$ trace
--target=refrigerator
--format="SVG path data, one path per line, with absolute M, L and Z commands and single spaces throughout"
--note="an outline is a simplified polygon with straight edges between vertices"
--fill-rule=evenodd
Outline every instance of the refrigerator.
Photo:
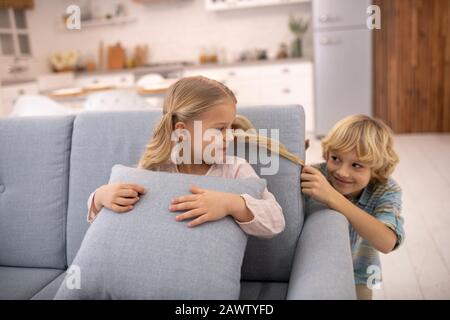
M 372 2 L 368 0 L 312 0 L 313 18 L 314 67 L 315 101 L 315 135 L 320 138 L 327 134 L 336 122 L 345 117 L 352 114 L 361 114 L 372 115 L 372 106 L 373 102 L 372 93 L 372 31 L 367 26 L 366 22 L 370 15 L 366 11 Z

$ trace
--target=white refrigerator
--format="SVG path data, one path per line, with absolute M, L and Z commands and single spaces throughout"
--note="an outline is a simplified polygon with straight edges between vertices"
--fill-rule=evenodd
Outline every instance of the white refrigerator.
M 324 137 L 336 122 L 348 115 L 355 114 L 363 114 L 372 115 L 372 64 L 372 31 L 367 27 L 366 22 L 369 17 L 367 9 L 372 2 L 368 0 L 313 0 L 313 27 L 314 57 L 315 109 L 315 133 L 317 137 Z

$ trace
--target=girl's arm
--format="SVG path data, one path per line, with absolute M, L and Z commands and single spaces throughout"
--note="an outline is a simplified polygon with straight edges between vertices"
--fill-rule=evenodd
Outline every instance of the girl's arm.
M 271 238 L 280 233 L 285 229 L 285 221 L 281 206 L 278 203 L 272 193 L 271 194 L 266 187 L 264 191 L 261 199 L 254 198 L 247 194 L 240 195 L 240 198 L 244 200 L 246 211 L 254 217 L 249 221 L 241 220 L 239 215 L 234 215 L 233 217 L 235 221 L 241 228 L 245 232 L 250 235 L 262 238 Z
M 187 224 L 190 227 L 194 227 L 206 222 L 221 219 L 227 215 L 231 215 L 244 232 L 250 235 L 262 238 L 271 238 L 283 231 L 285 227 L 285 222 L 282 209 L 274 197 L 266 188 L 263 193 L 261 199 L 256 199 L 247 194 L 238 194 L 219 192 L 212 190 L 203 189 L 196 186 L 191 186 L 190 190 L 192 194 L 181 196 L 171 200 L 170 210 L 174 212 L 179 211 L 185 211 L 175 217 L 177 221 L 181 221 L 191 218 L 195 218 Z M 228 167 L 224 175 L 229 178 L 259 178 L 251 166 L 246 161 L 242 159 L 241 163 Z
M 95 194 L 98 189 L 95 189 L 90 195 L 87 202 L 88 211 L 87 216 L 87 221 L 88 223 L 92 223 L 95 219 L 97 215 L 102 208 L 102 206 L 98 204 L 96 205 L 94 200 L 95 196 Z
M 247 194 L 240 195 L 244 201 L 247 212 L 244 214 L 239 215 L 239 214 L 233 216 L 236 222 L 241 227 L 243 231 L 250 235 L 256 236 L 262 238 L 271 238 L 280 233 L 285 229 L 285 221 L 282 209 L 272 193 L 266 188 L 263 193 L 261 199 L 254 198 Z M 244 160 L 242 160 L 237 167 L 233 178 L 260 178 L 249 163 Z M 245 221 L 252 216 L 254 217 L 251 220 Z
M 199 188 L 193 184 L 190 188 L 191 194 L 180 196 L 172 200 L 169 209 L 174 212 L 185 211 L 175 216 L 176 221 L 182 221 L 186 219 L 195 218 L 187 223 L 187 227 L 195 227 L 206 222 L 218 220 L 231 215 L 244 231 L 248 234 L 263 238 L 270 238 L 284 230 L 285 224 L 281 208 L 276 202 L 272 194 L 266 189 L 262 199 L 256 199 L 246 194 L 240 195 L 212 190 Z
M 95 219 L 102 208 L 106 207 L 114 212 L 121 213 L 127 212 L 133 209 L 133 205 L 139 200 L 139 194 L 146 194 L 146 189 L 142 186 L 134 184 L 122 183 L 115 183 L 103 185 L 96 189 L 89 197 L 87 202 L 88 210 L 87 219 L 88 223 L 92 223 Z

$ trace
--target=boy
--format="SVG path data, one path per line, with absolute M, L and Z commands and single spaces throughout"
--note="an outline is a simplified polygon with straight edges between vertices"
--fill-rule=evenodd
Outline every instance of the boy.
M 393 139 L 391 129 L 380 120 L 361 115 L 356 115 L 345 118 L 337 123 L 330 132 L 322 141 L 323 156 L 326 162 L 312 166 L 305 166 L 302 171 L 301 181 L 302 192 L 313 199 L 324 203 L 330 208 L 339 212 L 345 216 L 351 225 L 349 226 L 357 299 L 372 300 L 372 281 L 370 277 L 376 269 L 380 270 L 378 250 L 386 254 L 399 247 L 404 238 L 403 219 L 400 215 L 401 207 L 401 190 L 399 186 L 390 176 L 399 161 L 398 157 L 393 148 Z

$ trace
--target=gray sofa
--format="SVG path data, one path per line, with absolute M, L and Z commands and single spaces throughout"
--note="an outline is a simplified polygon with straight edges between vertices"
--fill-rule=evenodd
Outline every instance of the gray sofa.
M 86 221 L 86 202 L 89 195 L 99 185 L 107 183 L 112 166 L 118 163 L 131 166 L 137 162 L 150 136 L 154 125 L 160 116 L 160 111 L 144 111 L 83 113 L 76 116 L 4 118 L 0 120 L 0 299 L 52 299 L 65 276 L 65 271 L 73 260 L 89 225 Z M 266 175 L 269 189 L 276 197 L 282 206 L 290 201 L 300 207 L 301 215 L 285 212 L 286 230 L 272 239 L 258 239 L 250 236 L 242 269 L 240 298 L 252 300 L 271 299 L 355 299 L 355 291 L 347 221 L 343 216 L 315 202 L 309 203 L 304 216 L 303 201 L 299 188 L 299 167 L 289 179 Z M 281 141 L 292 151 L 304 158 L 304 114 L 301 106 L 261 106 L 238 109 L 238 113 L 243 114 L 250 118 L 258 128 L 279 128 Z

